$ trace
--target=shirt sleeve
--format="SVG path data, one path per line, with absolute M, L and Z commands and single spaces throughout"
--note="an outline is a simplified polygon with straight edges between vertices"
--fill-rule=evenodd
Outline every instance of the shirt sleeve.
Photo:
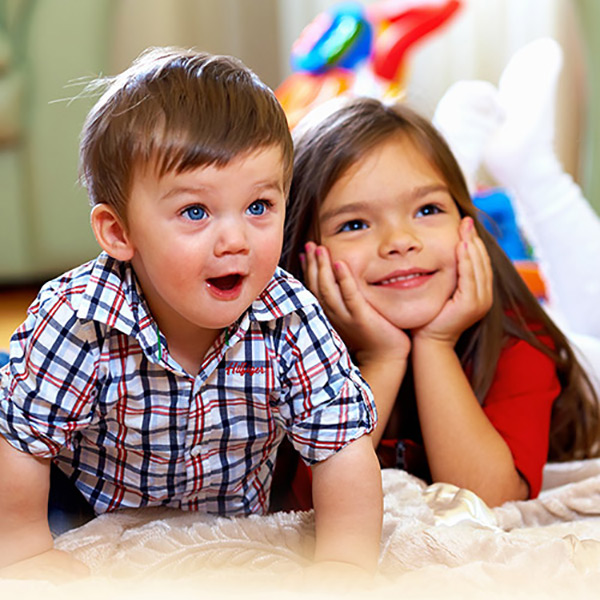
M 65 298 L 58 294 L 42 293 L 30 308 L 26 319 L 11 338 L 9 363 L 1 370 L 0 395 L 0 433 L 13 447 L 39 457 L 53 457 L 63 446 L 70 446 L 73 432 L 88 425 L 92 416 L 92 401 L 95 391 L 94 385 L 96 369 L 92 342 L 88 330 L 94 326 L 90 323 L 81 323 Z
M 344 344 L 327 320 L 320 307 L 315 305 L 291 315 L 282 343 L 281 360 L 282 395 L 279 408 L 288 437 L 305 462 L 310 465 L 324 460 L 364 434 L 372 432 L 377 422 L 377 413 L 371 390 L 352 361 Z
M 488 418 L 507 444 L 512 454 L 516 468 L 528 483 L 531 498 L 536 498 L 541 489 L 543 468 L 547 460 L 552 407 L 561 390 L 554 363 L 551 358 L 524 341 L 518 340 L 503 351 L 499 360 L 495 378 L 483 405 L 483 409 Z

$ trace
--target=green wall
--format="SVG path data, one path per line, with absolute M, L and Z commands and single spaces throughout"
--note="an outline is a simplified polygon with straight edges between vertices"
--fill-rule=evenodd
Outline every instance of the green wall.
M 596 210 L 600 214 L 600 0 L 577 0 L 576 5 L 579 12 L 581 28 L 584 36 L 587 66 L 588 102 L 586 116 L 585 136 L 582 142 L 582 186 L 586 197 Z

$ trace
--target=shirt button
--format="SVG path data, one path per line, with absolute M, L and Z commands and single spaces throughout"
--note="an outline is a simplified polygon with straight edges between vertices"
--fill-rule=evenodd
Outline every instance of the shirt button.
M 196 457 L 201 453 L 201 447 L 199 446 L 194 446 L 196 447 L 192 447 L 190 451 L 190 455 L 195 458 Z

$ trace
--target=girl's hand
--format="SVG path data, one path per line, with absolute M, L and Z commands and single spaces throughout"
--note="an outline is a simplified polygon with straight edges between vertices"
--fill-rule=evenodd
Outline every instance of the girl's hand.
M 428 324 L 412 332 L 414 342 L 424 338 L 437 340 L 454 346 L 462 333 L 469 327 L 481 319 L 491 309 L 493 298 L 493 279 L 491 263 L 489 256 L 483 242 L 477 234 L 471 217 L 464 217 L 459 229 L 460 239 L 456 252 L 457 256 L 457 270 L 458 278 L 456 290 L 435 318 Z
M 346 344 L 354 353 L 359 366 L 373 362 L 392 362 L 405 361 L 410 351 L 410 339 L 406 333 L 392 324 L 373 308 L 363 296 L 348 266 L 342 260 L 333 265 L 327 248 L 308 241 L 305 247 L 306 253 L 302 258 L 302 265 L 306 284 L 319 301 L 329 319 Z

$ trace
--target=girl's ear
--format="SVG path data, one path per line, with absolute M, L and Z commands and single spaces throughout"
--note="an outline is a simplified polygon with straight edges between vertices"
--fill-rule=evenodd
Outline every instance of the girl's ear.
M 120 218 L 116 213 L 113 208 L 106 204 L 98 204 L 93 207 L 91 214 L 91 225 L 97 241 L 104 251 L 112 257 L 121 261 L 128 261 L 132 259 L 134 255 L 134 248 L 129 238 L 127 231 Z

